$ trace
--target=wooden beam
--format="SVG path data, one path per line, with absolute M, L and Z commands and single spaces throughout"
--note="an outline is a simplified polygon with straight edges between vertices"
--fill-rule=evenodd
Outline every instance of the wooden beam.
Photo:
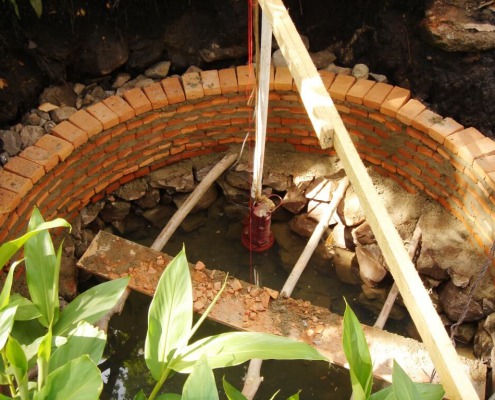
M 408 310 L 439 374 L 447 394 L 452 399 L 476 399 L 478 396 L 470 380 L 462 367 L 456 352 L 438 315 L 424 287 L 414 266 L 409 258 L 402 241 L 377 193 L 362 161 L 332 101 L 323 94 L 320 85 L 314 75 L 318 73 L 315 68 L 286 9 L 281 0 L 259 0 L 262 9 L 271 19 L 274 35 L 287 62 L 303 98 L 303 90 L 312 89 L 308 92 L 314 94 L 310 102 L 310 107 L 306 107 L 310 118 L 314 118 L 316 111 L 319 118 L 331 121 L 335 130 L 334 147 L 343 164 L 348 177 L 360 200 L 361 204 Z M 328 126 L 328 124 L 322 123 L 318 126 Z
M 259 0 L 263 13 L 268 16 L 272 24 L 273 32 L 288 65 L 289 69 L 298 88 L 302 100 L 320 143 L 320 146 L 324 149 L 332 147 L 334 131 L 337 125 L 344 125 L 324 85 L 320 76 L 309 55 L 286 10 L 281 1 Z
M 327 308 L 314 306 L 307 301 L 279 297 L 274 299 L 276 292 L 266 288 L 262 289 L 230 277 L 227 286 L 208 318 L 238 330 L 270 333 L 285 336 L 308 343 L 330 359 L 333 364 L 348 367 L 342 345 L 342 317 L 332 313 Z M 129 285 L 132 289 L 153 297 L 158 280 L 172 257 L 157 251 L 104 232 L 100 231 L 78 263 L 78 267 L 107 279 L 112 279 L 124 276 L 132 276 Z M 423 344 L 411 339 L 407 338 L 372 327 L 362 325 L 364 330 L 374 364 L 374 376 L 390 383 L 394 358 L 415 382 L 428 382 L 433 365 Z M 198 268 L 191 266 L 193 291 L 203 302 L 200 308 L 195 302 L 196 311 L 201 313 L 205 310 L 225 279 L 225 272 Z M 478 393 L 482 394 L 485 390 L 486 366 L 478 360 L 463 359 L 463 366 L 475 384 Z M 441 378 L 438 373 L 433 382 L 439 383 Z

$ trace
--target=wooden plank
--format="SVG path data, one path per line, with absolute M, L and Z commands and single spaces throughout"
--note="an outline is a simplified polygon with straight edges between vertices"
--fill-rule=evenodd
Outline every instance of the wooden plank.
M 291 20 L 281 0 L 259 0 L 260 4 L 264 13 L 268 16 L 272 24 L 273 32 L 290 70 L 298 89 L 303 103 L 306 109 L 322 148 L 324 149 L 332 147 L 334 130 L 337 125 L 344 125 L 324 84 Z
M 238 330 L 264 332 L 290 337 L 308 343 L 330 359 L 332 363 L 347 367 L 342 345 L 342 317 L 332 313 L 326 308 L 314 306 L 306 301 L 278 297 L 274 299 L 276 292 L 266 288 L 262 289 L 230 277 L 228 285 L 209 317 L 220 323 Z M 86 271 L 108 279 L 131 275 L 130 287 L 149 296 L 153 296 L 159 277 L 172 257 L 102 231 L 100 231 L 77 265 Z M 423 344 L 373 327 L 363 326 L 375 367 L 375 377 L 391 382 L 393 359 L 397 360 L 402 367 L 413 380 L 419 382 L 428 382 L 433 365 Z M 197 299 L 194 304 L 195 310 L 201 313 L 205 310 L 225 279 L 225 272 L 203 269 L 201 265 L 191 266 L 191 273 L 194 293 Z M 486 366 L 477 360 L 462 359 L 463 367 L 470 376 L 480 394 L 485 391 Z M 439 382 L 440 377 L 437 375 L 434 382 Z
M 323 97 L 319 98 L 320 92 L 319 88 L 313 92 L 314 98 L 312 106 L 307 109 L 311 119 L 310 110 L 321 109 L 320 117 L 331 119 L 335 131 L 334 142 L 335 149 L 342 161 L 348 177 L 360 200 L 361 204 L 408 310 L 426 346 L 436 368 L 442 379 L 447 395 L 453 399 L 476 399 L 478 396 L 469 378 L 463 369 L 456 352 L 436 311 L 405 249 L 402 241 L 378 195 L 344 125 L 340 123 L 341 119 L 332 102 Z M 311 88 L 314 84 L 313 73 L 315 68 L 281 0 L 259 0 L 262 10 L 270 17 L 275 37 L 294 77 L 299 89 L 305 89 L 307 79 Z

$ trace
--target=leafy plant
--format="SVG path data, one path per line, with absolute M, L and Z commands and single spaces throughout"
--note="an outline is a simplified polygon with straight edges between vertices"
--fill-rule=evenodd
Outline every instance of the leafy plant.
M 8 385 L 11 397 L 3 396 L 2 399 L 14 398 L 23 400 L 60 399 L 97 399 L 103 387 L 101 375 L 96 363 L 100 361 L 106 341 L 106 334 L 91 325 L 97 321 L 112 308 L 121 296 L 127 285 L 128 278 L 119 279 L 101 284 L 83 293 L 60 312 L 58 290 L 61 255 L 61 245 L 56 252 L 47 229 L 59 227 L 71 227 L 66 221 L 59 219 L 49 222 L 44 221 L 39 211 L 35 207 L 30 220 L 27 233 L 20 238 L 6 243 L 0 246 L 0 268 L 24 245 L 24 260 L 17 261 L 11 265 L 0 296 L 0 384 Z M 31 300 L 16 294 L 11 295 L 14 270 L 23 261 L 25 262 L 27 284 Z M 30 371 L 34 371 L 37 367 L 37 382 L 30 382 Z
M 354 400 L 400 400 L 404 399 L 425 400 L 439 400 L 443 398 L 445 392 L 441 385 L 437 384 L 421 383 L 416 383 L 411 380 L 395 360 L 394 361 L 392 377 L 392 385 L 373 394 L 371 393 L 373 382 L 373 368 L 368 346 L 362 329 L 357 318 L 352 310 L 346 302 L 346 309 L 344 315 L 344 323 L 343 342 L 344 352 L 349 364 L 350 375 Z
M 36 14 L 38 18 L 41 18 L 42 12 L 42 0 L 30 0 L 31 5 Z M 20 15 L 17 3 L 17 0 L 9 0 L 13 6 L 16 14 L 19 19 Z
M 220 291 L 206 311 L 193 327 L 193 314 L 192 285 L 184 248 L 166 268 L 160 279 L 153 299 L 149 309 L 148 320 L 148 329 L 145 345 L 145 359 L 147 366 L 156 382 L 154 389 L 148 397 L 141 391 L 135 396 L 134 400 L 175 399 L 195 399 L 199 398 L 218 399 L 218 394 L 212 369 L 237 365 L 253 358 L 266 359 L 287 359 L 328 360 L 310 345 L 287 338 L 268 334 L 252 332 L 230 332 L 204 338 L 189 344 L 190 339 L 204 320 L 222 292 Z M 162 387 L 172 372 L 186 373 L 190 374 L 185 382 L 181 396 L 170 393 L 159 395 Z M 242 395 L 228 383 L 224 383 L 225 390 L 230 399 L 245 399 Z

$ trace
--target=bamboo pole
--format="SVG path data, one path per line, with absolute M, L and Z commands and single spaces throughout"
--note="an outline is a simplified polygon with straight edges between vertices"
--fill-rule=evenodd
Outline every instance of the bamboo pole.
M 343 164 L 347 175 L 358 197 L 386 261 L 401 293 L 402 297 L 435 366 L 440 375 L 447 394 L 451 399 L 478 399 L 477 394 L 460 362 L 459 358 L 429 297 L 414 266 L 408 256 L 401 239 L 377 193 L 362 161 L 335 107 L 318 74 L 286 9 L 281 0 L 258 0 L 264 13 L 270 18 L 274 35 L 287 62 L 309 116 L 322 145 L 331 143 L 331 140 L 322 143 L 322 133 L 326 132 L 326 138 L 329 131 L 321 128 L 333 126 L 335 134 L 333 138 L 334 147 Z
M 339 204 L 343 198 L 349 184 L 349 179 L 346 177 L 341 180 L 337 189 L 333 194 L 332 199 L 325 213 L 310 237 L 306 246 L 297 261 L 285 283 L 281 291 L 281 296 L 290 297 L 295 286 L 316 248 L 325 230 L 328 226 L 331 218 Z
M 389 292 L 381 311 L 374 325 L 376 327 L 383 329 L 392 309 L 399 292 L 398 285 L 394 282 L 390 291 Z M 408 254 L 411 260 L 413 260 L 421 240 L 422 234 L 421 229 L 418 222 L 416 226 L 408 248 Z
M 153 250 L 161 251 L 170 238 L 189 213 L 209 188 L 220 176 L 224 172 L 233 164 L 237 157 L 237 154 L 233 153 L 229 153 L 222 158 L 208 173 L 198 185 L 187 199 L 181 206 L 163 229 L 151 246 Z

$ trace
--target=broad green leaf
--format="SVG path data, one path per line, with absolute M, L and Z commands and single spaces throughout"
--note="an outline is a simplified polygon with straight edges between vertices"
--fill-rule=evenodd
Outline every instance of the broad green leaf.
M 223 376 L 222 381 L 224 391 L 228 399 L 229 400 L 247 400 L 247 398 L 236 388 L 228 382 L 225 378 L 225 376 Z
M 106 341 L 106 336 L 105 332 L 86 322 L 83 321 L 79 323 L 76 329 L 70 332 L 66 343 L 57 348 L 52 354 L 49 360 L 48 372 L 51 372 L 68 362 L 85 354 L 89 355 L 95 364 L 98 364 L 102 357 Z
M 389 386 L 375 393 L 371 394 L 370 399 L 371 400 L 396 400 L 393 390 L 392 386 Z
M 209 366 L 206 357 L 203 356 L 194 366 L 191 373 L 187 379 L 183 387 L 182 396 L 182 400 L 192 400 L 204 398 L 205 399 L 218 400 L 219 398 L 214 375 L 212 370 Z
M 440 400 L 444 398 L 445 392 L 444 388 L 440 384 L 420 383 L 414 383 L 417 390 L 420 394 L 422 400 Z
M 36 306 L 29 300 L 16 293 L 11 296 L 10 303 L 12 306 L 17 304 L 17 311 L 15 317 L 15 321 L 27 321 L 35 319 L 41 316 L 41 314 Z
M 420 394 L 416 388 L 413 381 L 409 377 L 395 360 L 394 361 L 392 377 L 392 386 L 396 399 L 405 400 L 420 400 L 422 399 Z
M 370 396 L 372 387 L 373 371 L 371 358 L 366 340 L 360 324 L 352 310 L 346 302 L 346 307 L 344 315 L 343 344 L 344 352 L 346 356 L 349 366 L 354 396 L 365 396 L 362 398 L 366 399 Z M 358 390 L 357 386 L 361 386 L 362 392 Z M 357 400 L 361 397 L 353 397 Z
M 133 400 L 147 400 L 147 397 L 142 389 L 134 396 Z
M 83 320 L 89 323 L 95 323 L 109 311 L 115 305 L 122 295 L 126 288 L 130 278 L 126 277 L 103 283 L 91 288 L 78 296 L 63 309 L 57 322 L 53 328 L 54 335 L 62 336 L 67 334 L 71 330 L 75 328 L 79 322 Z
M 295 395 L 291 395 L 288 399 L 287 397 L 287 400 L 299 400 L 299 396 L 300 390 L 299 392 L 294 394 Z
M 0 394 L 0 400 L 12 400 L 12 398 L 10 397 L 8 397 L 2 394 Z
M 156 400 L 181 400 L 182 398 L 182 396 L 177 394 L 169 393 L 164 393 L 166 394 L 162 394 L 156 397 Z
M 329 361 L 329 360 L 308 344 L 284 337 L 255 332 L 229 332 L 218 335 L 209 337 L 199 340 L 188 346 L 177 356 L 175 361 L 169 366 L 176 371 L 183 373 L 190 373 L 194 364 L 204 355 L 208 360 L 209 365 L 212 369 L 237 365 L 254 358 L 263 359 L 294 359 L 317 360 Z
M 192 285 L 184 247 L 167 267 L 160 278 L 154 297 L 149 308 L 148 321 L 148 329 L 145 344 L 145 357 L 146 363 L 154 379 L 158 381 L 167 367 L 173 350 L 181 348 L 187 344 L 191 330 L 193 314 L 192 293 Z
M 0 269 L 6 264 L 8 260 L 14 256 L 17 252 L 25 243 L 28 239 L 36 235 L 45 230 L 54 228 L 63 227 L 71 228 L 70 224 L 63 219 L 58 218 L 52 221 L 47 222 L 43 223 L 36 227 L 36 229 L 30 230 L 24 235 L 19 238 L 5 243 L 0 246 Z
M 12 4 L 14 8 L 15 13 L 18 19 L 19 17 L 20 19 L 19 9 L 18 11 L 17 1 L 15 0 L 10 0 L 10 1 Z
M 10 336 L 6 346 L 6 355 L 7 359 L 15 371 L 16 379 L 24 377 L 27 373 L 28 367 L 27 359 L 25 354 L 22 348 L 17 341 Z
M 48 364 L 52 348 L 52 340 L 53 336 L 51 330 L 48 330 L 47 334 L 45 335 L 40 343 L 38 350 L 37 364 L 38 368 L 38 389 L 40 390 L 44 385 L 47 378 L 49 372 L 48 368 Z
M 40 322 L 43 326 L 47 327 L 54 321 L 59 309 L 58 289 L 59 281 L 59 268 L 57 268 L 57 258 L 49 232 L 45 230 L 26 241 L 24 247 L 26 271 L 26 278 L 31 299 L 41 313 Z M 39 211 L 36 207 L 33 211 L 28 227 L 29 231 L 34 230 L 44 222 L 44 221 Z
M 49 374 L 43 388 L 34 396 L 34 400 L 42 400 L 46 399 L 55 400 L 96 400 L 98 399 L 103 387 L 100 371 L 94 362 L 86 355 L 85 355 L 67 363 Z
M 3 349 L 12 330 L 14 322 L 15 315 L 17 310 L 17 306 L 11 306 L 13 307 L 8 307 L 0 311 L 0 349 Z
M 30 0 L 31 5 L 33 8 L 38 18 L 41 18 L 42 12 L 42 0 Z
M 10 299 L 10 294 L 12 286 L 13 279 L 13 275 L 16 267 L 20 262 L 21 261 L 17 261 L 12 264 L 10 268 L 6 279 L 3 285 L 2 291 L 0 295 L 0 310 L 2 310 L 8 306 Z
M 32 319 L 34 320 L 20 321 L 15 321 L 11 334 L 20 344 L 25 346 L 29 345 L 38 339 L 46 334 L 46 328 L 41 325 L 38 319 Z

